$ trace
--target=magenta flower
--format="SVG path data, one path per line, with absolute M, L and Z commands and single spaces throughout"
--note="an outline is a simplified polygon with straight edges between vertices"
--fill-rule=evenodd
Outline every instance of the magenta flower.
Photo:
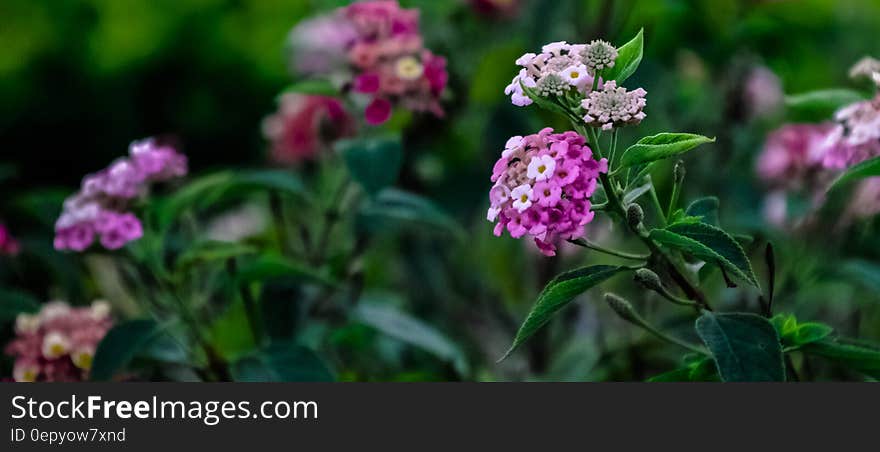
M 17 240 L 14 239 L 4 224 L 0 222 L 0 255 L 5 255 L 12 256 L 17 255 L 20 250 L 20 246 Z
M 131 143 L 129 156 L 118 160 L 106 169 L 84 178 L 80 190 L 65 201 L 62 213 L 55 225 L 54 247 L 58 250 L 86 251 L 97 237 L 105 248 L 113 250 L 141 237 L 143 233 L 141 222 L 133 214 L 125 211 L 133 199 L 146 194 L 151 183 L 164 181 L 187 174 L 187 159 L 173 148 L 151 139 Z
M 491 180 L 495 183 L 489 193 L 490 203 L 486 218 L 491 222 L 496 222 L 494 233 L 499 237 L 506 229 L 514 239 L 531 234 L 542 254 L 554 256 L 558 240 L 574 239 L 584 237 L 585 227 L 595 217 L 590 199 L 597 186 L 599 174 L 607 172 L 607 163 L 605 159 L 595 160 L 582 135 L 569 131 L 556 135 L 551 128 L 545 128 L 537 134 L 524 137 L 513 137 L 507 143 L 501 157 L 494 166 Z
M 278 111 L 263 121 L 263 134 L 271 143 L 271 157 L 276 162 L 284 164 L 293 164 L 316 158 L 319 151 L 328 149 L 334 141 L 340 138 L 353 135 L 355 127 L 354 120 L 344 108 L 340 101 L 331 97 L 306 95 L 287 93 L 280 97 Z
M 15 381 L 24 382 L 45 381 L 49 382 L 70 381 L 82 381 L 87 379 L 95 351 L 99 343 L 113 324 L 110 314 L 110 307 L 106 302 L 96 301 L 90 307 L 74 308 L 63 302 L 53 301 L 44 305 L 38 314 L 19 314 L 16 320 L 15 329 L 16 337 L 5 347 L 5 353 L 15 358 L 13 377 Z

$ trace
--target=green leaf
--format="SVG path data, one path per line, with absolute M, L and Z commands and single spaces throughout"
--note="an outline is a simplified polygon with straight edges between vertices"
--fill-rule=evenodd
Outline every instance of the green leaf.
M 417 231 L 431 230 L 451 233 L 459 237 L 463 235 L 462 227 L 451 217 L 428 199 L 415 194 L 392 188 L 383 190 L 373 199 L 367 202 L 362 208 L 358 220 L 358 225 L 369 232 L 386 231 L 392 226 L 404 229 L 411 228 Z
M 745 313 L 733 313 L 717 314 L 706 311 L 696 322 L 696 331 L 712 353 L 722 381 L 785 381 L 782 348 L 776 330 L 768 320 L 755 314 Z
M 808 114 L 815 116 L 827 117 L 831 115 L 840 108 L 846 105 L 863 100 L 866 97 L 857 91 L 846 89 L 829 89 L 808 92 L 795 95 L 786 96 L 785 101 L 785 106 L 794 112 L 792 113 Z
M 397 180 L 402 164 L 403 154 L 400 137 L 386 137 L 384 138 L 372 138 L 341 140 L 336 145 L 337 151 L 341 154 L 346 165 L 354 180 L 362 186 L 369 194 L 374 195 L 382 189 L 394 184 Z
M 696 222 L 698 223 L 679 223 L 673 224 L 664 229 L 655 229 L 650 232 L 650 238 L 667 247 L 682 251 L 706 262 L 720 266 L 730 274 L 760 289 L 760 287 L 749 260 L 742 248 L 736 240 L 724 231 L 709 224 Z
M 541 293 L 532 309 L 518 331 L 512 345 L 502 358 L 502 360 L 508 356 L 520 345 L 551 319 L 553 315 L 582 293 L 615 275 L 623 271 L 629 271 L 627 267 L 597 265 L 577 269 L 560 274 L 547 284 Z
M 640 186 L 634 188 L 630 191 L 625 194 L 623 198 L 623 205 L 627 206 L 636 200 L 644 194 L 650 191 L 653 186 L 653 183 L 647 183 Z
M 335 286 L 338 282 L 331 277 L 305 264 L 276 255 L 262 255 L 254 259 L 240 263 L 237 273 L 237 283 L 241 285 L 281 278 L 290 279 L 330 286 Z
M 90 375 L 92 381 L 106 381 L 111 379 L 118 371 L 122 369 L 144 348 L 150 343 L 160 330 L 159 326 L 154 320 L 148 319 L 126 321 L 116 325 L 109 331 L 99 344 L 95 353 Z
M 677 369 L 657 375 L 648 379 L 647 382 L 684 382 L 688 381 L 693 382 L 718 381 L 718 375 L 713 358 L 702 358 Z
M 849 168 L 835 180 L 829 189 L 829 191 L 851 181 L 859 180 L 871 177 L 880 176 L 880 157 L 874 157 Z
M 254 191 L 269 190 L 302 198 L 306 198 L 306 191 L 304 185 L 295 173 L 287 170 L 253 170 L 233 171 L 229 170 L 210 174 L 193 179 L 187 184 L 165 199 L 155 203 L 159 222 L 163 229 L 168 227 L 184 210 L 204 208 L 224 199 L 249 193 Z
M 293 84 L 284 89 L 283 94 L 290 93 L 304 94 L 307 95 L 334 96 L 339 95 L 339 89 L 328 80 L 320 79 L 308 79 Z
M 182 272 L 190 268 L 195 265 L 208 262 L 225 261 L 228 259 L 255 253 L 259 250 L 251 246 L 232 242 L 212 241 L 205 241 L 196 244 L 178 257 L 175 266 L 178 272 Z
M 605 70 L 602 74 L 605 80 L 615 80 L 619 86 L 636 71 L 642 59 L 643 55 L 644 39 L 643 34 L 644 30 L 640 29 L 636 36 L 618 49 L 618 56 L 613 67 Z
M 406 313 L 389 303 L 366 299 L 360 302 L 354 312 L 354 319 L 398 340 L 425 350 L 452 364 L 460 374 L 466 373 L 468 367 L 464 354 L 454 342 L 428 324 Z
M 39 300 L 24 292 L 0 288 L 0 323 L 15 321 L 16 317 L 22 313 L 30 314 L 35 313 L 40 310 L 40 304 Z
M 686 133 L 660 133 L 655 135 L 644 137 L 625 151 L 621 157 L 619 165 L 620 169 L 647 163 L 682 154 L 691 150 L 702 144 L 715 142 L 715 138 L 709 138 L 701 135 Z
M 880 379 L 880 346 L 849 339 L 841 338 L 832 339 L 827 338 L 803 346 L 800 350 L 805 353 L 830 359 L 871 377 L 875 379 Z
M 273 343 L 259 351 L 234 363 L 231 370 L 235 380 L 242 382 L 329 382 L 334 380 L 334 376 L 321 359 L 310 349 L 287 342 Z
M 686 216 L 699 217 L 700 221 L 717 227 L 719 223 L 718 215 L 719 207 L 719 201 L 717 197 L 711 196 L 709 197 L 700 198 L 694 201 L 686 208 L 685 213 Z

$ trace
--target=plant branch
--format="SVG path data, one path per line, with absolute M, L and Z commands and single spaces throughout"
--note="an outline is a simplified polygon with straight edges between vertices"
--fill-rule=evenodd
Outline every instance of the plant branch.
M 615 250 L 603 247 L 584 238 L 568 240 L 568 242 L 573 244 L 599 252 L 625 259 L 638 260 L 646 261 L 651 256 L 646 254 L 638 254 Z

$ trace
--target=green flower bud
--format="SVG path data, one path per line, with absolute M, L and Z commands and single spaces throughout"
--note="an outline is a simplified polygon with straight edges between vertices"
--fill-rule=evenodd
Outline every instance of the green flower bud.
M 650 269 L 644 268 L 640 268 L 635 271 L 634 280 L 635 281 L 648 289 L 663 293 L 665 290 L 658 275 Z
M 605 300 L 612 309 L 622 318 L 630 322 L 639 323 L 638 315 L 636 314 L 632 305 L 628 301 L 617 295 L 612 293 L 606 293 L 604 296 Z
M 644 218 L 644 213 L 642 208 L 637 204 L 633 203 L 628 206 L 626 214 L 627 214 L 627 222 L 631 228 L 637 228 L 642 222 Z

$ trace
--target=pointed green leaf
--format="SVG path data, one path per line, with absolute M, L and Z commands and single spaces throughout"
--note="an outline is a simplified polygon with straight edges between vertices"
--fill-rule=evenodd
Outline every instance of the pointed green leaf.
M 463 236 L 462 227 L 449 215 L 427 198 L 408 192 L 392 188 L 388 188 L 377 194 L 375 198 L 365 203 L 359 215 L 358 226 L 369 232 L 385 231 L 392 227 L 404 229 L 409 227 L 421 231 L 430 230 L 438 232 L 449 232 L 457 236 Z
M 837 110 L 842 107 L 865 99 L 865 96 L 857 91 L 846 89 L 829 89 L 825 90 L 818 90 L 785 97 L 785 106 L 794 113 L 808 114 L 814 116 L 818 116 L 827 117 L 831 115 Z
M 717 368 L 723 380 L 728 382 L 771 381 L 785 381 L 785 374 L 781 344 L 775 328 L 767 319 L 751 313 L 735 313 L 717 314 L 706 311 L 696 322 L 697 333 L 713 354 Z
M 709 138 L 701 135 L 686 133 L 660 133 L 655 135 L 644 137 L 625 151 L 620 159 L 619 168 L 631 167 L 667 158 L 687 152 L 702 144 L 715 142 L 715 138 Z
M 177 271 L 181 272 L 190 268 L 195 265 L 208 262 L 225 261 L 227 259 L 256 253 L 257 249 L 251 246 L 233 242 L 211 241 L 205 241 L 196 244 L 178 257 L 175 264 Z
M 382 189 L 394 184 L 397 180 L 402 164 L 403 154 L 400 137 L 391 137 L 377 138 L 369 138 L 342 140 L 336 143 L 336 149 L 342 156 L 353 179 L 363 187 L 369 194 L 374 195 Z
M 144 348 L 149 345 L 160 331 L 159 325 L 153 319 L 142 319 L 129 321 L 118 324 L 111 329 L 100 342 L 95 353 L 90 374 L 91 381 L 106 381 L 111 379 L 118 371 L 122 369 Z
M 712 196 L 708 197 L 700 198 L 694 201 L 686 208 L 685 213 L 686 216 L 699 217 L 702 222 L 716 226 L 719 224 L 718 214 L 719 208 L 719 201 L 717 197 Z
M 356 320 L 396 339 L 427 351 L 452 364 L 459 373 L 465 373 L 467 369 L 467 363 L 464 354 L 458 346 L 447 337 L 432 326 L 402 311 L 393 305 L 384 301 L 366 299 L 360 302 L 353 313 Z
M 581 268 L 561 274 L 548 283 L 539 296 L 538 299 L 517 333 L 512 345 L 502 359 L 506 358 L 513 351 L 540 328 L 550 320 L 553 315 L 570 302 L 577 296 L 620 272 L 630 270 L 626 267 L 598 265 Z
M 327 286 L 334 286 L 338 282 L 329 276 L 305 264 L 277 255 L 262 255 L 252 260 L 247 260 L 241 263 L 237 272 L 237 283 L 241 285 L 281 278 L 321 284 Z
M 619 86 L 636 71 L 641 61 L 643 56 L 644 38 L 643 34 L 644 30 L 640 29 L 636 36 L 618 49 L 618 56 L 613 67 L 604 71 L 602 75 L 605 80 L 615 80 Z
M 669 248 L 679 250 L 711 264 L 722 266 L 728 273 L 760 289 L 760 287 L 749 260 L 742 248 L 736 240 L 724 231 L 709 224 L 696 222 L 697 223 L 681 223 L 673 224 L 664 229 L 655 229 L 650 232 L 650 238 Z
M 880 379 L 880 346 L 850 339 L 840 338 L 833 339 L 827 338 L 807 345 L 799 349 L 805 353 L 823 357 L 837 362 L 875 379 Z
M 852 167 L 847 170 L 835 180 L 829 190 L 831 190 L 851 181 L 859 180 L 871 177 L 880 176 L 880 157 L 876 157 L 864 161 Z
M 312 350 L 292 343 L 280 342 L 273 343 L 261 350 L 234 363 L 231 370 L 235 380 L 242 382 L 328 382 L 334 380 L 333 374 L 319 357 Z

